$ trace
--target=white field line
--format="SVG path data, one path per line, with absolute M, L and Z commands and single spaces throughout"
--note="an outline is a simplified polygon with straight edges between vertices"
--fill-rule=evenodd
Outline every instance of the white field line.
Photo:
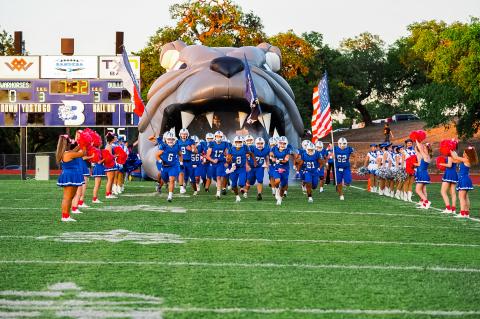
M 279 314 L 285 313 L 306 314 L 335 314 L 358 315 L 395 315 L 436 316 L 457 317 L 474 316 L 479 315 L 480 311 L 474 310 L 414 310 L 392 309 L 332 309 L 310 308 L 214 308 L 192 307 L 160 307 L 156 308 L 137 308 L 138 314 L 144 315 L 137 318 L 155 318 L 156 313 L 146 317 L 142 311 L 159 311 L 163 313 L 216 313 L 220 314 L 235 313 Z M 60 310 L 65 309 L 65 315 L 73 314 L 86 316 L 90 314 L 105 315 L 117 315 L 117 313 L 107 312 L 103 312 L 96 310 L 90 310 L 82 308 L 77 309 L 63 306 L 53 306 L 40 308 L 44 310 Z M 0 312 L 0 318 L 13 318 L 34 316 L 32 312 Z M 123 315 L 122 317 L 129 314 L 122 312 L 131 309 L 119 308 L 114 307 L 109 309 L 120 311 L 119 315 Z M 13 309 L 18 308 L 26 309 L 34 307 L 12 307 Z M 34 313 L 38 315 L 39 311 Z M 94 318 L 89 315 L 88 318 Z M 100 319 L 104 316 L 98 316 Z
M 430 209 L 438 212 L 442 212 L 444 210 L 431 206 Z M 365 192 L 366 190 L 363 188 L 362 188 L 355 186 L 351 185 L 352 188 L 360 190 Z M 476 222 L 480 222 L 480 219 L 471 217 L 467 219 Z M 410 203 L 411 204 L 417 204 L 415 203 Z M 405 203 L 409 203 L 409 202 L 403 202 Z M 446 217 L 448 217 L 447 215 Z
M 222 213 L 226 212 L 241 213 L 257 213 L 268 212 L 277 214 L 288 213 L 311 213 L 318 214 L 319 217 L 323 214 L 331 214 L 352 215 L 383 216 L 411 217 L 416 218 L 427 218 L 446 219 L 442 216 L 435 216 L 420 214 L 414 214 L 392 213 L 370 212 L 345 212 L 337 211 L 315 210 L 278 210 L 278 208 L 274 208 L 266 210 L 238 209 L 224 209 L 218 210 L 215 208 L 187 208 L 187 212 L 190 211 L 197 212 Z
M 326 309 L 304 308 L 256 308 L 207 308 L 185 307 L 177 307 L 169 308 L 160 308 L 164 312 L 174 312 L 183 313 L 187 312 L 200 313 L 251 313 L 272 314 L 287 313 L 310 314 L 336 314 L 359 315 L 417 315 L 440 316 L 455 316 L 459 317 L 468 316 L 479 315 L 480 311 L 456 310 L 413 310 L 391 309 L 381 309 L 377 310 L 371 309 Z
M 214 241 L 237 242 L 253 242 L 260 243 L 258 242 L 271 243 L 294 243 L 317 244 L 334 244 L 357 245 L 372 245 L 415 246 L 444 247 L 454 247 L 475 248 L 479 248 L 480 244 L 449 243 L 419 242 L 386 241 L 364 240 L 338 240 L 316 239 L 280 239 L 258 238 L 228 238 L 206 237 L 181 237 L 181 240 L 192 241 L 209 241 L 216 242 Z M 46 239 L 51 238 L 56 241 L 61 241 L 56 239 L 62 236 L 46 236 L 12 235 L 0 235 L 0 238 L 38 239 Z M 83 240 L 79 241 L 72 240 L 65 241 L 63 242 L 80 243 L 89 243 Z
M 0 318 L 21 318 L 30 317 L 35 318 L 40 316 L 42 314 L 41 313 L 36 311 L 10 312 L 4 312 L 0 311 Z
M 287 268 L 302 269 L 329 269 L 352 270 L 376 270 L 399 271 L 420 271 L 441 272 L 464 273 L 480 273 L 480 268 L 468 268 L 433 266 L 411 266 L 389 265 L 355 265 L 333 264 L 301 264 L 297 263 L 291 264 L 265 263 L 219 263 L 187 261 L 171 261 L 169 262 L 155 261 L 99 261 L 75 260 L 65 261 L 43 260 L 0 260 L 0 264 L 26 265 L 30 264 L 45 265 L 95 265 L 118 266 L 156 266 L 179 267 L 203 267 L 222 268 L 226 267 L 239 268 L 262 268 L 283 269 Z

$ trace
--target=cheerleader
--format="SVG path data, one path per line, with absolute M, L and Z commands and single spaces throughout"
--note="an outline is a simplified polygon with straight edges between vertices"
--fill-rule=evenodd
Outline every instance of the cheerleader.
M 380 173 L 384 171 L 384 166 L 386 166 L 384 160 L 384 156 L 386 145 L 387 144 L 383 143 L 379 145 L 379 149 L 377 152 L 377 160 L 378 190 L 378 195 L 383 196 L 385 192 L 385 180 L 383 174 Z
M 421 198 L 417 208 L 424 209 L 429 209 L 431 203 L 428 199 L 426 185 L 430 183 L 430 178 L 428 172 L 428 166 L 431 160 L 432 153 L 432 149 L 429 143 L 425 144 L 417 142 L 416 147 L 417 163 L 414 165 L 417 166 L 416 175 L 415 173 L 416 191 L 417 195 Z
M 102 178 L 106 176 L 105 172 L 104 161 L 104 160 L 101 155 L 101 153 L 98 149 L 100 155 L 97 161 L 93 164 L 92 176 L 94 177 L 94 184 L 92 202 L 94 204 L 98 204 L 102 203 L 98 198 L 98 192 L 101 185 Z M 103 145 L 99 145 L 100 148 Z
M 398 179 L 398 176 L 400 176 L 400 172 L 404 170 L 405 168 L 405 161 L 404 150 L 403 145 L 399 145 L 395 147 L 395 154 L 394 158 L 395 166 L 395 175 L 393 176 L 396 176 L 394 189 L 396 190 L 395 193 L 395 198 L 398 199 L 404 199 L 403 184 L 403 180 Z
M 445 209 L 442 213 L 449 214 L 456 214 L 456 185 L 458 181 L 458 175 L 456 171 L 457 163 L 453 160 L 452 156 L 447 156 L 445 163 L 438 164 L 446 168 L 442 178 L 441 195 L 444 201 L 445 205 Z M 448 194 L 450 192 L 451 200 L 451 206 L 450 201 Z
M 459 193 L 460 207 L 460 214 L 454 216 L 456 217 L 461 218 L 469 218 L 470 202 L 468 194 L 468 191 L 473 190 L 473 186 L 471 178 L 469 176 L 469 171 L 471 166 L 478 164 L 478 157 L 475 148 L 472 146 L 470 146 L 466 149 L 465 149 L 462 157 L 458 156 L 456 152 L 452 150 L 451 155 L 453 160 L 459 162 L 459 167 L 458 180 L 456 189 Z
M 403 184 L 403 190 L 406 195 L 405 201 L 412 202 L 412 195 L 413 195 L 412 191 L 412 187 L 415 180 L 415 176 L 414 172 L 412 173 L 407 172 L 407 177 Z M 410 157 L 416 155 L 416 154 L 415 150 L 413 146 L 413 142 L 411 139 L 407 139 L 406 141 L 405 139 L 405 163 L 406 165 L 406 160 Z
M 106 192 L 106 198 L 109 199 L 113 199 L 117 198 L 116 196 L 112 194 L 112 188 L 115 175 L 115 174 L 118 169 L 115 163 L 115 161 L 107 162 L 104 161 L 105 171 L 107 177 Z M 108 150 L 112 155 L 113 157 L 113 149 L 115 142 L 116 144 L 117 139 L 115 135 L 109 132 L 106 136 L 107 146 L 106 144 L 105 150 Z
M 63 197 L 61 206 L 62 212 L 61 222 L 73 222 L 77 220 L 70 217 L 70 212 L 72 204 L 72 200 L 77 192 L 77 188 L 85 183 L 80 166 L 79 162 L 84 154 L 83 150 L 79 150 L 75 143 L 67 137 L 69 135 L 61 135 L 58 140 L 56 154 L 56 158 L 57 164 L 61 165 L 62 172 L 57 181 L 57 185 L 63 187 Z
M 118 194 L 119 194 L 123 193 L 124 189 L 125 174 L 125 170 L 122 164 L 117 164 L 118 170 L 116 174 L 114 182 L 114 186 L 113 188 L 115 194 L 115 189 Z M 121 147 L 128 157 L 129 152 L 128 147 L 128 142 L 123 141 L 125 140 L 121 136 L 118 140 L 118 146 Z
M 367 166 L 369 178 L 368 176 L 369 181 L 367 185 L 370 184 L 370 191 L 367 186 L 367 191 L 374 192 L 376 192 L 376 173 L 378 168 L 377 159 L 378 156 L 376 148 L 377 148 L 377 144 L 370 144 L 370 146 L 371 150 L 367 153 L 365 160 L 364 165 L 366 168 Z

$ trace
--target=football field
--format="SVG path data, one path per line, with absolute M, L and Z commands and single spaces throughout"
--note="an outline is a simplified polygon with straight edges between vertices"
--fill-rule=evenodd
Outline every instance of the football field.
M 166 194 L 155 194 L 153 182 L 127 182 L 125 193 L 117 199 L 106 200 L 101 197 L 102 203 L 83 210 L 75 223 L 60 223 L 60 205 L 62 190 L 52 181 L 25 181 L 1 180 L 0 185 L 0 318 L 38 317 L 43 318 L 366 318 L 480 318 L 480 221 L 457 219 L 433 209 L 427 211 L 415 209 L 414 204 L 366 193 L 362 182 L 346 191 L 345 201 L 339 201 L 331 185 L 322 194 L 314 193 L 314 204 L 309 204 L 298 185 L 292 185 L 282 206 L 276 206 L 269 188 L 265 188 L 264 201 L 257 201 L 252 190 L 249 198 L 235 204 L 233 193 L 216 200 L 213 193 L 202 193 L 198 196 L 176 194 L 172 203 L 166 202 Z M 429 191 L 434 207 L 443 208 L 438 185 L 430 185 Z M 480 195 L 475 191 L 470 193 L 473 218 L 479 218 Z M 92 185 L 89 185 L 87 199 L 91 199 Z

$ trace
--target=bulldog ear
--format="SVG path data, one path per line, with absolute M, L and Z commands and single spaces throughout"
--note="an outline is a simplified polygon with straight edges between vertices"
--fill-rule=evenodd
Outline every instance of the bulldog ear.
M 180 52 L 183 48 L 187 46 L 184 42 L 180 40 L 176 40 L 176 41 L 168 43 L 162 46 L 160 54 L 160 63 L 162 67 L 169 71 L 175 66 L 179 59 L 180 53 Z
M 266 63 L 271 70 L 275 72 L 279 71 L 281 67 L 281 52 L 279 48 L 277 47 L 264 42 L 264 43 L 259 44 L 257 47 L 261 49 L 265 52 Z

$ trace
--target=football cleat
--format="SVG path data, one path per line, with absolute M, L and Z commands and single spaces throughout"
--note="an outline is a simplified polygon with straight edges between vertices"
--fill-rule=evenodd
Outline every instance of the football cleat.
M 339 199 L 343 201 L 344 200 L 344 196 L 342 194 Z
M 63 222 L 76 222 L 76 220 L 69 216 L 70 217 L 62 217 L 61 220 Z
M 259 193 L 257 195 L 257 200 L 262 200 L 262 195 L 263 194 Z

